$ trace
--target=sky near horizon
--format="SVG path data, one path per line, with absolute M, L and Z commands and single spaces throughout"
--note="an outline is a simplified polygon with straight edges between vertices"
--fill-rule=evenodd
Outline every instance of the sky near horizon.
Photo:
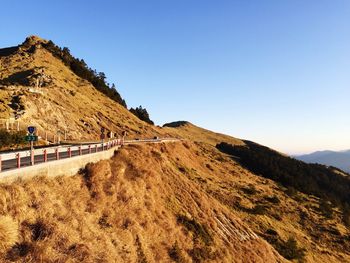
M 151 117 L 158 125 L 177 120 L 187 120 L 199 126 L 241 138 L 251 140 L 290 154 L 297 154 L 326 149 L 335 150 L 350 149 L 350 45 L 350 0 L 249 0 L 233 1 L 186 0 L 92 1 L 74 0 L 48 1 L 38 0 L 28 1 L 2 0 L 1 4 L 0 47 L 14 46 L 24 41 L 26 36 L 34 35 L 53 40 L 58 46 L 68 46 L 73 55 L 84 59 L 89 66 L 105 73 L 110 83 L 114 83 L 130 108 L 141 105 L 147 108 Z

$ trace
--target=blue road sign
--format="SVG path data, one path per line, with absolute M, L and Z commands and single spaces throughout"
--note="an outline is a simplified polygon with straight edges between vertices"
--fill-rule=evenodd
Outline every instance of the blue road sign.
M 28 126 L 28 131 L 31 135 L 32 134 L 35 132 L 35 127 L 33 126 Z

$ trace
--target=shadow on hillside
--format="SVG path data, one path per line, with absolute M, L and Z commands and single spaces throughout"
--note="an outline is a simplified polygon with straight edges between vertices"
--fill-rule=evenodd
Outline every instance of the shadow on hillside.
M 317 164 L 308 164 L 290 157 L 281 154 L 267 147 L 248 141 L 244 141 L 246 146 L 236 146 L 222 142 L 215 147 L 222 152 L 228 154 L 232 157 L 239 157 L 239 161 L 242 165 L 253 173 L 272 180 L 279 183 L 288 188 L 292 188 L 309 195 L 311 194 L 345 208 L 350 205 L 350 182 L 349 177 L 340 175 L 335 171 L 333 167 L 330 168 L 326 166 Z
M 28 86 L 30 85 L 29 78 L 34 72 L 32 68 L 31 70 L 27 70 L 19 72 L 17 72 L 2 80 L 0 80 L 1 85 L 2 84 L 9 85 L 21 85 Z
M 19 48 L 18 46 L 14 46 L 16 47 L 12 47 L 0 49 L 0 57 L 10 56 L 11 55 L 15 53 Z

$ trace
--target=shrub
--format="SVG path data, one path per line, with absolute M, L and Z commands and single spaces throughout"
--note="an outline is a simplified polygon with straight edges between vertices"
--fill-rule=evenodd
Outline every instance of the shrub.
M 126 102 L 122 98 L 116 89 L 114 84 L 110 87 L 106 80 L 106 75 L 102 72 L 98 72 L 88 67 L 84 60 L 76 58 L 71 55 L 70 51 L 67 47 L 61 48 L 55 45 L 52 41 L 48 41 L 47 43 L 43 43 L 42 46 L 52 53 L 54 56 L 58 58 L 67 66 L 77 75 L 82 78 L 88 81 L 99 91 L 126 108 L 127 107 Z
M 350 227 L 350 209 L 349 207 L 345 207 L 343 210 L 343 217 L 342 217 L 345 227 L 346 225 L 349 229 Z
M 202 247 L 196 247 L 191 250 L 190 253 L 189 253 L 193 260 L 193 262 L 198 263 L 206 261 L 212 259 L 216 258 L 215 257 L 212 252 L 210 247 L 208 246 L 204 246 Z
M 295 190 L 310 195 L 314 195 L 332 203 L 344 205 L 350 203 L 350 181 L 348 177 L 339 174 L 332 169 L 320 164 L 307 164 L 303 162 L 281 154 L 267 147 L 249 141 L 246 141 L 244 146 L 231 145 L 224 142 L 216 145 L 219 150 L 230 155 L 234 158 L 239 157 L 240 163 L 252 172 L 256 174 L 273 180 L 288 188 L 287 194 L 291 196 L 295 194 Z
M 33 247 L 30 243 L 26 242 L 24 242 L 22 243 L 16 244 L 7 252 L 6 259 L 12 261 L 17 261 L 22 257 L 26 257 L 32 250 L 33 252 Z M 25 261 L 20 261 L 23 262 L 27 262 Z
M 265 199 L 266 200 L 269 202 L 273 203 L 274 204 L 279 204 L 280 202 L 279 198 L 276 196 L 271 196 L 273 197 L 266 196 Z
M 140 106 L 135 108 L 130 108 L 130 112 L 134 114 L 136 116 L 141 120 L 144 121 L 149 124 L 154 125 L 154 122 L 151 120 L 150 119 L 149 114 L 146 109 L 147 108 L 143 108 L 140 104 Z
M 38 220 L 36 223 L 28 225 L 31 230 L 32 234 L 32 239 L 33 241 L 37 241 L 42 240 L 51 235 L 53 231 L 52 228 L 41 220 Z
M 179 246 L 177 241 L 176 241 L 173 246 L 169 249 L 169 257 L 174 261 L 178 263 L 182 263 L 186 262 L 182 254 L 182 252 Z
M 9 132 L 3 129 L 1 129 L 0 132 L 0 148 L 12 145 L 17 145 L 24 144 L 26 143 L 25 139 L 26 133 L 25 131 L 11 132 Z
M 254 205 L 256 206 L 250 210 L 251 212 L 252 213 L 258 215 L 263 215 L 267 214 L 268 210 L 267 210 L 266 206 L 259 204 L 258 205 Z
M 286 242 L 282 242 L 284 241 L 278 243 L 276 248 L 279 253 L 284 257 L 289 260 L 293 260 L 294 259 L 299 260 L 303 260 L 303 259 L 305 256 L 305 249 L 301 248 L 299 248 L 297 242 L 294 238 L 290 237 Z
M 242 188 L 242 191 L 245 193 L 249 195 L 253 195 L 257 193 L 258 193 L 258 192 L 254 185 L 251 185 L 247 188 Z
M 328 219 L 331 219 L 333 216 L 333 211 L 332 207 L 330 203 L 322 199 L 321 200 L 319 204 L 319 210 L 322 214 L 322 215 Z
M 177 218 L 178 223 L 182 224 L 186 229 L 194 234 L 194 238 L 198 238 L 203 241 L 204 244 L 207 245 L 211 244 L 212 240 L 212 238 L 208 231 L 206 227 L 202 225 L 195 220 L 194 219 L 190 219 L 187 217 L 183 215 L 178 215 Z
M 278 232 L 273 229 L 267 229 L 264 234 L 261 235 L 284 257 L 289 260 L 297 260 L 303 262 L 305 255 L 305 249 L 298 247 L 297 241 L 292 237 L 291 237 L 286 241 L 281 240 L 281 239 L 278 234 Z

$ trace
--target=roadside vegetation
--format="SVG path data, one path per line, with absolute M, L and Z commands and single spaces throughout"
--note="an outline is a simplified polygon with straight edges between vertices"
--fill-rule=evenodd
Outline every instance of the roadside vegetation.
M 26 132 L 24 131 L 9 132 L 3 129 L 0 129 L 0 149 L 2 149 L 10 147 L 14 147 L 25 144 L 26 142 L 25 140 Z

